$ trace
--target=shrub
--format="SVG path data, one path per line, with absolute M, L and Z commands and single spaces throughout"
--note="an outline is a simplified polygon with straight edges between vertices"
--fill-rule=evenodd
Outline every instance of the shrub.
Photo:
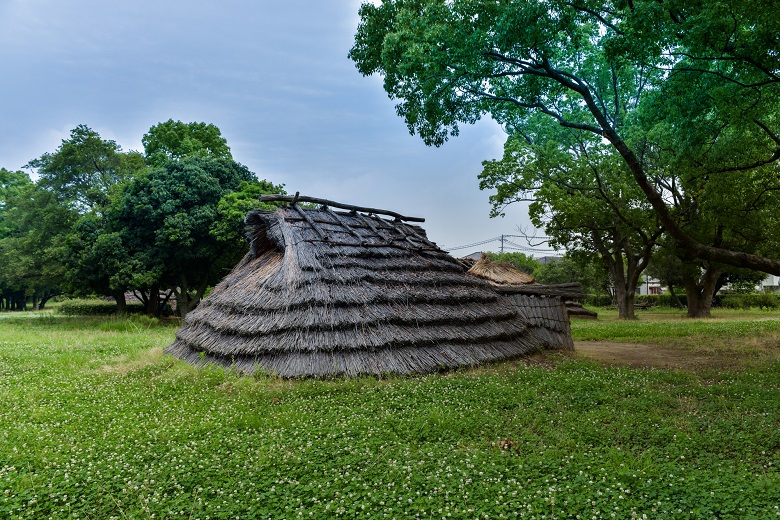
M 58 311 L 60 314 L 71 315 L 93 316 L 102 315 L 109 315 L 117 313 L 117 306 L 116 302 L 104 300 L 73 299 L 64 302 L 59 305 Z M 128 313 L 143 312 L 143 306 L 140 304 L 127 304 Z
M 657 306 L 664 307 L 677 307 L 677 300 L 669 294 L 663 294 L 659 295 L 635 295 L 635 304 L 641 304 L 650 303 Z M 613 305 L 611 296 L 607 295 L 594 295 L 592 294 L 587 296 L 584 302 L 587 306 L 604 307 L 609 307 Z M 687 297 L 683 294 L 678 297 L 683 306 L 687 305 Z
M 773 294 L 757 293 L 751 294 L 734 294 L 722 295 L 719 299 L 720 306 L 724 308 L 735 309 L 748 309 L 752 308 L 771 309 L 776 309 L 780 308 L 780 296 Z
M 678 301 L 670 294 L 662 294 L 658 295 L 636 295 L 635 299 L 635 303 L 650 303 L 657 306 L 674 308 L 678 307 Z M 685 294 L 677 295 L 679 301 L 683 306 L 687 306 L 687 299 Z
M 604 295 L 590 294 L 585 298 L 584 303 L 585 305 L 597 307 L 608 307 L 612 305 L 612 297 L 609 295 Z

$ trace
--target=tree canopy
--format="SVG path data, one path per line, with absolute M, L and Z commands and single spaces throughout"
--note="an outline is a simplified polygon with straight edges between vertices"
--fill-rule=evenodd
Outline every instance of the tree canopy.
M 170 119 L 154 126 L 142 137 L 147 162 L 153 166 L 162 166 L 165 162 L 193 156 L 229 159 L 233 158 L 226 140 L 217 126 L 201 122 L 184 123 Z
M 217 126 L 203 123 L 185 123 L 170 121 L 155 126 L 143 137 L 149 156 L 124 151 L 113 141 L 104 139 L 86 125 L 78 125 L 54 152 L 46 153 L 26 165 L 39 174 L 36 183 L 25 173 L 0 169 L 0 305 L 22 309 L 30 296 L 36 303 L 62 291 L 74 295 L 109 295 L 116 298 L 120 312 L 125 309 L 125 292 L 134 291 L 144 302 L 148 313 L 159 313 L 161 301 L 175 295 L 181 316 L 198 304 L 207 287 L 216 283 L 247 251 L 248 245 L 244 236 L 244 218 L 248 210 L 265 206 L 257 200 L 262 193 L 283 193 L 283 186 L 257 180 L 254 174 L 233 159 Z
M 780 191 L 780 15 L 769 0 L 700 1 L 676 0 L 545 0 L 389 0 L 380 5 L 364 4 L 360 9 L 361 20 L 350 55 L 363 75 L 382 74 L 388 96 L 399 101 L 396 109 L 411 130 L 429 144 L 438 146 L 457 133 L 460 125 L 490 114 L 513 137 L 531 133 L 554 124 L 607 143 L 620 160 L 678 249 L 691 258 L 780 274 L 780 250 L 776 247 L 780 226 L 775 211 Z
M 144 167 L 144 157 L 138 152 L 124 153 L 116 142 L 102 139 L 98 133 L 85 125 L 80 125 L 71 131 L 69 139 L 63 140 L 59 148 L 53 153 L 45 153 L 39 158 L 31 160 L 26 167 L 35 170 L 39 178 L 37 185 L 52 192 L 65 204 L 82 212 L 107 204 L 111 187 L 122 183 L 126 179 Z
M 545 229 L 552 247 L 565 249 L 573 253 L 595 255 L 604 265 L 614 286 L 617 305 L 622 318 L 634 318 L 634 296 L 641 273 L 646 267 L 663 231 L 651 207 L 633 181 L 625 165 L 611 148 L 589 135 L 582 135 L 560 127 L 543 127 L 548 133 L 527 134 L 522 137 L 508 137 L 502 160 L 485 161 L 479 184 L 482 189 L 495 189 L 496 193 L 490 197 L 495 215 L 507 205 L 520 200 L 530 201 L 529 216 L 536 227 Z
M 245 253 L 247 248 L 243 235 L 233 232 L 243 221 L 244 215 L 224 209 L 233 205 L 224 198 L 241 188 L 252 195 L 282 189 L 268 182 L 260 183 L 246 167 L 231 160 L 195 156 L 176 161 L 170 161 L 135 178 L 123 189 L 109 215 L 114 224 L 112 228 L 121 232 L 122 242 L 128 253 L 128 262 L 134 266 L 130 286 L 155 286 L 172 288 L 177 298 L 177 305 L 182 316 L 197 305 L 208 286 L 217 283 Z M 223 215 L 228 221 L 221 221 Z

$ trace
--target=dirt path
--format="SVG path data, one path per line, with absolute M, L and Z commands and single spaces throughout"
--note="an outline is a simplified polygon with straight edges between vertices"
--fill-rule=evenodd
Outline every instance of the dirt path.
M 650 367 L 670 369 L 686 369 L 701 368 L 713 365 L 714 360 L 710 357 L 697 355 L 694 353 L 652 345 L 637 343 L 627 343 L 603 341 L 575 341 L 575 351 L 580 355 L 606 363 L 648 368 Z

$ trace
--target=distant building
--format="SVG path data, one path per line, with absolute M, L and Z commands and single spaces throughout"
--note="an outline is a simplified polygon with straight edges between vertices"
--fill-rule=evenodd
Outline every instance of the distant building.
M 542 265 L 561 260 L 562 257 L 558 256 L 543 256 L 535 259 L 537 261 Z
M 466 256 L 460 258 L 466 258 L 471 259 L 477 261 L 481 260 L 482 256 L 484 253 L 482 251 L 478 251 Z
M 780 293 L 780 277 L 773 275 L 769 275 L 760 284 L 759 288 L 762 292 L 771 293 Z
M 637 286 L 637 294 L 644 295 L 658 295 L 662 294 L 664 288 L 663 287 L 660 280 L 650 277 L 646 276 L 643 284 Z

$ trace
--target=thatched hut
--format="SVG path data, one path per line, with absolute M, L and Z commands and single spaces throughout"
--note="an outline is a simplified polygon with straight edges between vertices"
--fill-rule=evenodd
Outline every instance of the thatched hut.
M 167 352 L 195 364 L 218 363 L 251 373 L 256 370 L 291 377 L 425 372 L 511 358 L 548 348 L 572 349 L 571 339 L 548 327 L 552 322 L 543 309 L 549 303 L 542 298 L 524 308 L 519 307 L 523 294 L 504 295 L 485 280 L 466 274 L 464 267 L 426 238 L 425 230 L 409 222 L 422 221 L 385 211 L 349 206 L 296 195 L 294 201 L 279 195 L 264 199 L 293 202 L 275 211 L 253 211 L 246 218 L 252 249 L 187 318 Z M 319 209 L 300 208 L 298 201 L 324 203 Z
M 545 314 L 552 318 L 552 323 L 544 328 L 558 331 L 561 336 L 561 341 L 570 340 L 569 318 L 574 316 L 592 319 L 597 319 L 597 313 L 584 308 L 577 300 L 584 299 L 585 295 L 579 283 L 573 283 L 557 285 L 546 285 L 538 284 L 533 276 L 522 271 L 510 262 L 492 262 L 487 255 L 483 254 L 481 259 L 477 261 L 464 259 L 458 259 L 468 267 L 468 274 L 484 279 L 493 285 L 507 291 L 526 295 L 531 298 L 552 298 L 546 301 L 548 309 Z M 540 301 L 528 301 L 522 298 L 513 297 L 521 315 L 526 308 L 537 308 Z M 563 302 L 566 318 L 562 317 L 559 303 Z M 566 322 L 565 331 L 556 325 L 557 322 Z
M 533 276 L 520 270 L 510 262 L 493 262 L 484 253 L 481 259 L 470 264 L 466 274 L 485 280 L 497 291 L 505 295 L 507 300 L 515 307 L 521 320 L 525 321 L 536 336 L 543 338 L 550 345 L 566 345 L 566 348 L 573 348 L 566 298 L 576 298 L 584 295 L 579 284 L 549 285 L 537 284 Z

